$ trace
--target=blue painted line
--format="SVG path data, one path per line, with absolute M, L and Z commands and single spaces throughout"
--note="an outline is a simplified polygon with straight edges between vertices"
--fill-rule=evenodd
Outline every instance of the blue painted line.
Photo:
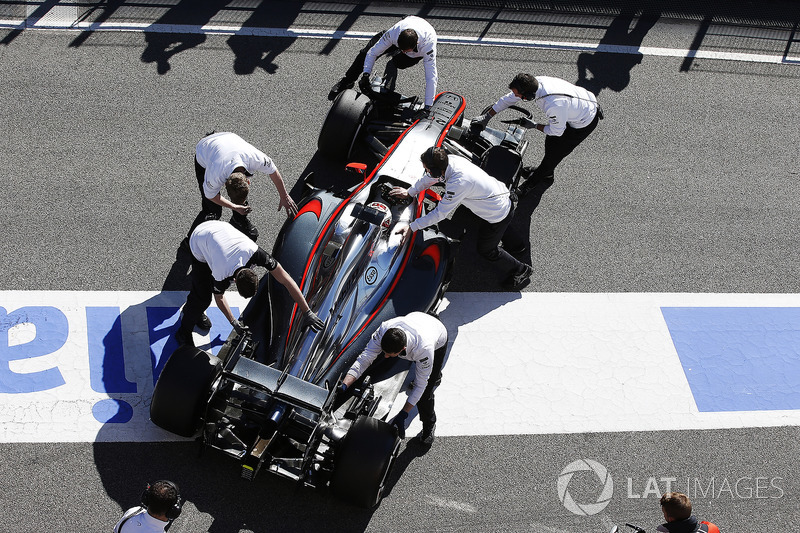
M 661 307 L 662 312 L 699 411 L 704 412 L 778 410 L 800 409 L 800 307 Z

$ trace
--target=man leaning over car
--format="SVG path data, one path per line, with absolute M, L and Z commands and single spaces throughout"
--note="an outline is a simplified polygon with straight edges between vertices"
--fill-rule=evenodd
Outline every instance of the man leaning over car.
M 347 390 L 382 353 L 385 359 L 396 357 L 414 362 L 415 368 L 414 386 L 403 408 L 393 419 L 391 424 L 397 427 L 399 436 L 404 439 L 406 418 L 416 405 L 423 427 L 422 431 L 418 436 L 421 443 L 428 446 L 433 443 L 435 436 L 436 415 L 434 409 L 434 392 L 441 380 L 441 370 L 447 347 L 448 336 L 446 328 L 436 317 L 420 312 L 412 312 L 405 316 L 391 319 L 383 322 L 371 337 L 366 347 L 348 371 L 343 380 L 342 389 Z
M 237 332 L 242 334 L 247 328 L 233 315 L 225 297 L 225 291 L 235 279 L 239 294 L 246 298 L 253 297 L 258 286 L 258 276 L 250 267 L 257 265 L 265 267 L 277 281 L 285 287 L 302 312 L 304 323 L 316 331 L 322 329 L 323 323 L 309 307 L 301 291 L 292 278 L 271 255 L 245 235 L 227 222 L 216 220 L 202 222 L 192 233 L 189 244 L 192 255 L 191 286 L 183 312 L 180 326 L 176 334 L 176 340 L 181 344 L 194 345 L 192 331 L 197 324 L 203 329 L 210 329 L 211 323 L 205 313 L 213 295 L 219 308 Z
M 444 183 L 445 191 L 435 210 L 395 231 L 406 239 L 408 234 L 438 223 L 450 215 L 462 204 L 481 219 L 477 239 L 477 248 L 479 255 L 506 268 L 509 273 L 502 286 L 512 290 L 519 290 L 529 283 L 532 272 L 531 266 L 520 261 L 512 255 L 524 251 L 526 246 L 521 237 L 508 227 L 514 215 L 514 202 L 508 187 L 462 156 L 450 155 L 441 147 L 431 147 L 420 156 L 425 172 L 424 176 L 408 189 L 394 186 L 389 195 L 399 198 L 415 197 L 424 190 L 438 183 Z M 502 240 L 504 247 L 499 246 Z

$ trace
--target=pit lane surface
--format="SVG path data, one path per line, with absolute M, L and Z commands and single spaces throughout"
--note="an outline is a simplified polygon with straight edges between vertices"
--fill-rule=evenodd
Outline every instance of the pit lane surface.
M 236 131 L 274 157 L 291 187 L 306 167 L 325 164 L 314 158 L 315 139 L 327 104 L 325 93 L 360 45 L 356 42 L 283 38 L 258 40 L 225 36 L 188 37 L 165 34 L 75 33 L 9 32 L 2 49 L 3 159 L 4 290 L 156 291 L 186 288 L 174 251 L 198 207 L 190 157 L 197 138 L 212 129 Z M 2 487 L 16 511 L 5 505 L 0 522 L 13 530 L 43 530 L 62 523 L 67 531 L 102 531 L 116 520 L 120 508 L 134 504 L 144 482 L 161 476 L 179 480 L 190 503 L 171 531 L 365 530 L 384 531 L 605 531 L 612 522 L 628 521 L 648 526 L 658 521 L 657 495 L 668 484 L 693 496 L 699 511 L 727 531 L 752 531 L 765 520 L 784 530 L 797 523 L 796 426 L 720 430 L 441 437 L 425 456 L 412 445 L 404 448 L 390 497 L 372 514 L 266 475 L 244 488 L 233 463 L 211 452 L 197 461 L 195 445 L 182 443 L 2 444 Z M 557 180 L 531 219 L 535 281 L 524 293 L 793 293 L 797 276 L 796 119 L 797 65 L 698 60 L 681 73 L 682 59 L 649 55 L 629 64 L 630 80 L 613 76 L 599 94 L 608 117 L 599 130 L 562 165 Z M 579 51 L 441 46 L 440 87 L 466 95 L 468 117 L 501 93 L 511 72 L 537 70 L 575 82 Z M 576 516 L 559 501 L 558 483 L 567 465 L 587 457 L 605 466 L 616 486 L 608 506 L 592 516 Z M 534 25 L 549 40 L 599 42 L 614 17 L 601 17 L 574 23 Z M 695 25 L 660 21 L 645 35 L 644 45 L 684 49 L 696 31 Z M 266 186 L 254 188 L 255 219 L 268 243 L 280 222 L 272 189 Z M 451 291 L 496 291 L 493 271 L 476 262 L 477 270 L 459 269 Z M 592 503 L 606 484 L 584 469 L 568 485 L 573 500 Z M 386 25 L 388 15 L 366 9 L 352 27 L 371 32 Z M 781 55 L 777 37 L 771 51 L 763 31 L 740 45 L 750 53 L 755 45 L 761 55 Z M 436 25 L 480 34 L 487 25 L 442 17 Z M 599 64 L 619 72 L 618 56 L 599 55 Z M 453 389 L 470 400 L 476 388 L 453 382 Z M 528 160 L 536 162 L 542 141 L 533 136 Z M 417 87 L 419 71 L 403 79 L 404 87 Z M 166 51 L 151 63 L 150 46 Z M 488 368 L 499 354 L 488 353 L 484 362 Z M 531 405 L 517 406 L 527 416 Z

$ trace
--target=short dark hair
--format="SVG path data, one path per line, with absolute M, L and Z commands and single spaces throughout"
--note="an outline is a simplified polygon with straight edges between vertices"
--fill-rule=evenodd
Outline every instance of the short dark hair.
M 531 74 L 523 73 L 519 73 L 513 78 L 508 87 L 510 89 L 514 89 L 523 94 L 528 94 L 530 95 L 535 94 L 539 86 L 538 81 Z
M 234 275 L 238 293 L 245 298 L 250 298 L 255 294 L 258 284 L 258 276 L 251 268 L 243 267 L 236 271 Z
M 409 28 L 404 30 L 399 34 L 397 43 L 397 47 L 402 51 L 416 48 L 418 41 L 418 36 L 415 30 Z
M 434 177 L 439 177 L 443 176 L 449 163 L 449 158 L 445 149 L 433 146 L 421 154 L 420 158 L 422 162 L 431 172 Z
M 689 518 L 692 513 L 692 505 L 690 499 L 685 494 L 678 492 L 668 492 L 663 494 L 660 500 L 660 504 L 662 508 L 671 519 L 676 520 L 683 520 Z
M 249 189 L 249 185 L 246 176 L 240 172 L 233 172 L 225 183 L 226 191 L 232 203 L 243 205 L 247 200 Z
M 177 485 L 169 481 L 163 480 L 155 482 L 147 488 L 147 511 L 152 515 L 165 515 L 178 501 L 179 495 Z
M 405 332 L 402 329 L 394 327 L 386 331 L 381 340 L 381 348 L 386 353 L 397 353 L 404 349 L 407 341 Z

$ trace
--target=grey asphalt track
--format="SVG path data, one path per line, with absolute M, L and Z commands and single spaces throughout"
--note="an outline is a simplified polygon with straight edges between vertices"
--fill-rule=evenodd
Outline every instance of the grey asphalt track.
M 142 33 L 0 30 L 0 166 L 6 175 L 0 182 L 2 290 L 183 290 L 186 266 L 176 261 L 176 250 L 200 204 L 191 161 L 196 140 L 211 129 L 235 131 L 273 156 L 291 188 L 306 171 L 330 168 L 315 152 L 316 136 L 328 105 L 326 94 L 361 45 L 349 40 Z M 799 270 L 797 158 L 800 65 L 702 59 L 684 58 L 534 49 L 443 45 L 439 49 L 440 87 L 466 96 L 469 117 L 502 94 L 511 75 L 520 70 L 578 80 L 578 65 L 591 65 L 607 119 L 558 169 L 555 182 L 530 220 L 534 277 L 529 292 L 795 292 Z M 171 531 L 532 531 L 605 532 L 613 523 L 632 522 L 653 529 L 661 514 L 651 484 L 663 490 L 667 479 L 694 497 L 698 512 L 728 532 L 756 532 L 768 523 L 778 532 L 800 524 L 797 427 L 705 431 L 440 438 L 427 454 L 404 446 L 390 495 L 374 513 L 357 509 L 268 475 L 247 486 L 229 460 L 208 452 L 200 461 L 195 444 L 92 443 L 0 445 L 0 531 L 108 531 L 123 509 L 135 504 L 145 482 L 161 477 L 178 480 L 189 503 Z M 440 34 L 493 35 L 541 40 L 595 42 L 607 37 L 617 14 L 508 14 L 487 23 L 493 12 L 426 7 Z M 277 20 L 294 26 L 376 31 L 402 15 L 422 9 L 413 4 L 340 4 L 326 11 L 317 4 L 289 3 Z M 560 503 L 556 484 L 563 467 L 580 458 L 593 458 L 613 473 L 614 497 L 601 514 L 574 515 Z M 751 23 L 707 29 L 705 45 L 713 50 L 780 55 L 791 45 L 791 28 Z M 702 22 L 661 18 L 636 43 L 651 47 L 689 48 Z M 252 199 L 263 242 L 271 243 L 282 220 L 273 188 L 265 181 L 255 185 Z M 202 24 L 207 14 L 149 7 L 146 13 L 119 8 L 115 17 L 173 24 Z M 494 271 L 476 261 L 477 269 L 458 269 L 451 291 L 497 290 Z M 586 501 L 597 495 L 599 480 L 583 472 L 569 486 L 574 499 Z M 274 27 L 267 11 L 229 10 L 226 18 Z M 536 164 L 544 141 L 531 133 L 528 163 Z M 401 78 L 402 90 L 422 86 L 417 68 Z M 2 4 L 4 18 L 20 12 L 22 4 Z M 639 38 L 614 34 L 620 45 Z M 475 254 L 465 249 L 462 265 Z

